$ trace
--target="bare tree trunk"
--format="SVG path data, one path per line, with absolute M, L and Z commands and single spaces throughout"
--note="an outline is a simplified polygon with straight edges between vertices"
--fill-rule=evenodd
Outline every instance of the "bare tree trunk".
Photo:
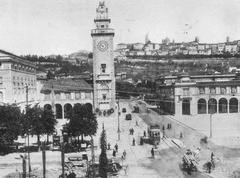
M 47 144 L 49 144 L 49 134 L 47 134 Z
M 79 144 L 80 146 L 79 137 L 78 135 L 78 145 L 77 143 L 78 147 L 78 153 L 80 151 Z
M 40 135 L 37 135 L 37 142 L 39 148 L 40 146 Z

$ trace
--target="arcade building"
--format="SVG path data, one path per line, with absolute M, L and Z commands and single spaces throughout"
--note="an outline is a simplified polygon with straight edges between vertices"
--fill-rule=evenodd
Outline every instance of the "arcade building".
M 220 115 L 225 113 L 230 115 L 235 113 L 240 113 L 240 74 L 225 74 L 221 75 L 217 74 L 218 75 L 203 75 L 191 76 L 187 75 L 173 76 L 166 76 L 161 78 L 157 80 L 157 91 L 159 98 L 161 108 L 166 108 L 166 114 L 171 114 L 177 116 L 190 115 L 194 116 L 199 115 L 209 114 Z

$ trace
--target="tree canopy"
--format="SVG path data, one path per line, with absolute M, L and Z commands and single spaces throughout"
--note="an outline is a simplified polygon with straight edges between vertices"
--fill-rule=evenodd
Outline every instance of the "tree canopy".
M 73 108 L 72 112 L 69 117 L 70 118 L 69 122 L 66 126 L 68 133 L 72 135 L 73 136 L 78 136 L 82 135 L 87 136 L 91 136 L 96 134 L 97 128 L 98 126 L 95 114 L 92 112 L 92 108 L 90 104 L 87 104 L 83 105 L 75 105 Z
M 4 151 L 2 150 L 7 147 L 13 143 L 16 138 L 17 140 L 18 135 L 20 135 L 21 127 L 20 121 L 21 121 L 22 114 L 19 108 L 13 105 L 8 105 L 10 106 L 0 106 L 0 147 L 0 151 Z
M 29 106 L 26 110 L 25 117 L 24 115 L 23 122 L 23 131 L 24 135 L 25 133 L 33 135 L 37 135 L 38 139 L 38 144 L 40 141 L 40 135 L 47 134 L 51 134 L 54 132 L 56 123 L 57 123 L 56 119 L 55 119 L 52 111 L 50 110 L 45 110 L 37 105 L 35 105 L 35 106 L 31 108 Z

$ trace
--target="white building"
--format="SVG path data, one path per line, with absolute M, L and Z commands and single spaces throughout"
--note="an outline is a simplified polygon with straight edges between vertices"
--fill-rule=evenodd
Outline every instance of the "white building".
M 36 68 L 35 64 L 24 59 L 11 53 L 1 50 L 0 51 L 0 103 L 3 104 L 16 104 L 22 108 L 23 109 L 26 104 L 27 99 L 29 103 L 29 104 L 34 103 L 35 103 L 35 99 L 37 95 L 36 82 Z
M 96 11 L 97 15 L 94 21 L 96 25 L 96 29 L 91 30 L 91 35 L 93 39 L 93 71 L 94 93 L 94 108 L 102 111 L 106 111 L 111 109 L 115 110 L 115 76 L 114 69 L 113 48 L 113 44 L 114 30 L 109 27 L 111 21 L 108 17 L 108 8 L 106 7 L 104 2 L 99 2 L 99 5 Z

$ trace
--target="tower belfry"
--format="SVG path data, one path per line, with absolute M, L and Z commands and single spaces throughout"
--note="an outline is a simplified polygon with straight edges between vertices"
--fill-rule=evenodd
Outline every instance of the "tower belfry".
M 91 31 L 91 35 L 93 39 L 93 73 L 94 95 L 94 108 L 102 111 L 106 111 L 110 109 L 115 109 L 115 76 L 114 67 L 113 48 L 113 44 L 114 30 L 109 27 L 111 21 L 108 17 L 108 9 L 105 5 L 105 1 L 100 1 L 98 6 L 96 10 L 96 17 L 94 20 L 96 28 Z

